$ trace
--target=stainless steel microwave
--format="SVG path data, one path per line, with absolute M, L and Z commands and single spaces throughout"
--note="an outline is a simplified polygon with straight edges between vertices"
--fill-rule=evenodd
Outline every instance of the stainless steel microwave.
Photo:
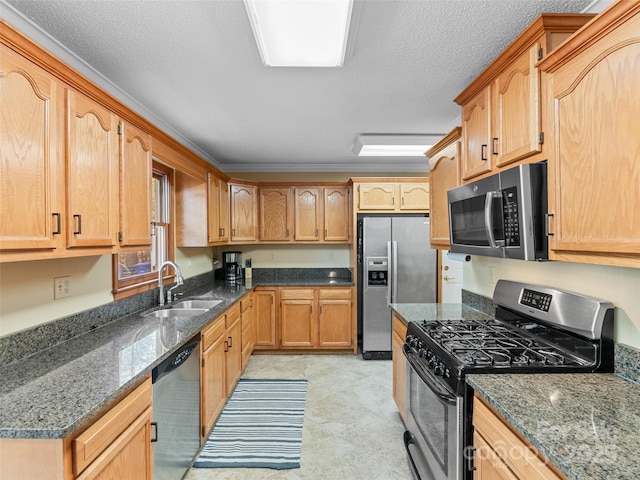
M 536 163 L 519 165 L 474 182 L 457 187 L 448 191 L 449 217 L 451 252 L 505 258 L 542 261 L 548 259 L 548 245 L 546 227 L 547 205 L 547 161 Z

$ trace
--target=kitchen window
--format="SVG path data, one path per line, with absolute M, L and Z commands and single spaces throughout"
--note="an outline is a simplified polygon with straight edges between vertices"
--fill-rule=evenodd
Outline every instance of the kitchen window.
M 113 291 L 115 299 L 123 298 L 144 291 L 156 288 L 158 267 L 166 260 L 174 260 L 173 237 L 173 231 L 171 227 L 173 190 L 173 169 L 154 161 L 153 166 L 153 174 L 151 182 L 151 221 L 152 241 L 151 248 L 134 251 L 123 252 L 113 255 Z

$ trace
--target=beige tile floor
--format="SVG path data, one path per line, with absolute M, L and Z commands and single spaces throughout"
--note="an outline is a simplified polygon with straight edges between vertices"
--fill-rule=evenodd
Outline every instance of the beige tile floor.
M 285 470 L 232 468 L 228 469 L 192 469 L 185 475 L 185 480 L 274 480 L 278 479 L 295 480 L 410 480 L 411 476 L 402 439 L 404 427 L 392 398 L 392 361 L 366 361 L 359 357 L 351 355 L 253 355 L 243 374 L 244 378 L 307 378 L 308 382 L 300 468 Z

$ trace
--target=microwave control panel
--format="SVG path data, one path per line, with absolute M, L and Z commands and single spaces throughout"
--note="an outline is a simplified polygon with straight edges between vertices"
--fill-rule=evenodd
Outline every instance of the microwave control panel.
M 503 207 L 505 246 L 520 246 L 520 230 L 519 217 L 518 202 L 517 187 L 510 187 L 502 191 Z

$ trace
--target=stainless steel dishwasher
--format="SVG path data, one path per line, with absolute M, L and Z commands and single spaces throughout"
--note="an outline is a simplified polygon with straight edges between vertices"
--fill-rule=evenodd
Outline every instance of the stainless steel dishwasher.
M 200 446 L 200 374 L 199 347 L 200 339 L 198 334 L 152 371 L 153 393 L 153 422 L 156 430 L 154 448 L 154 480 L 178 480 L 182 478 L 191 464 Z

